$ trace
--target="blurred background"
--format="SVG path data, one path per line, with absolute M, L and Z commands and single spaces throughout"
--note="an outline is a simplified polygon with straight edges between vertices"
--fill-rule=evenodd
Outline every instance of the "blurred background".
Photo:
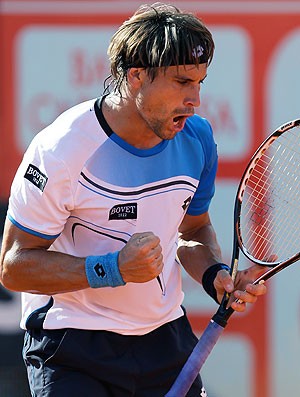
M 275 1 L 208 0 L 204 1 L 169 1 L 181 8 L 195 13 L 202 18 L 212 31 L 216 44 L 216 54 L 202 89 L 202 103 L 197 113 L 209 119 L 213 127 L 220 157 L 216 194 L 211 209 L 211 214 L 226 261 L 230 261 L 232 240 L 232 218 L 235 193 L 245 165 L 260 142 L 274 129 L 288 121 L 300 117 L 300 1 Z M 11 182 L 22 155 L 34 135 L 67 108 L 81 101 L 99 96 L 102 92 L 104 79 L 108 74 L 106 52 L 110 37 L 121 23 L 131 15 L 142 2 L 133 1 L 69 0 L 18 0 L 0 0 L 0 137 L 0 229 L 1 237 Z M 300 395 L 299 372 L 300 341 L 299 316 L 300 290 L 298 282 L 300 274 L 297 264 L 268 282 L 269 293 L 245 314 L 235 314 L 205 365 L 202 374 L 209 397 L 296 397 Z M 26 376 L 21 357 L 23 332 L 19 329 L 20 295 L 7 291 L 0 286 L 0 397 L 29 397 Z M 202 289 L 184 275 L 185 303 L 195 331 L 199 336 L 217 306 L 204 294 Z M 241 267 L 249 265 L 242 260 Z

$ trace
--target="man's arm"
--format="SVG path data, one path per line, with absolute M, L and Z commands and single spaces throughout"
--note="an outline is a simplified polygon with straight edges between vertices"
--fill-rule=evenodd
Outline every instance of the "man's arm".
M 21 291 L 45 294 L 49 294 L 83 289 L 88 287 L 87 279 L 84 276 L 84 259 L 75 257 L 57 252 L 47 250 L 55 240 L 47 240 L 23 231 L 14 225 L 7 219 L 5 224 L 1 254 L 1 281 L 6 288 L 17 291 Z
M 178 252 L 177 250 L 178 257 L 182 265 L 190 276 L 200 283 L 202 283 L 202 278 L 205 271 L 214 264 L 223 262 L 222 257 L 221 250 L 217 240 L 216 234 L 210 220 L 208 212 L 197 216 L 185 215 L 184 219 L 179 229 L 180 234 Z M 242 300 L 244 303 L 233 302 L 232 306 L 234 310 L 241 311 L 245 311 L 245 303 L 254 303 L 258 296 L 266 293 L 266 288 L 263 284 L 255 286 L 251 284 L 255 279 L 265 271 L 261 266 L 255 265 L 248 269 L 238 272 L 235 285 L 234 285 L 228 272 L 223 269 L 218 272 L 214 282 L 219 302 L 220 302 L 225 291 L 230 293 L 234 290 L 234 297 Z
M 207 212 L 197 216 L 186 215 L 179 229 L 180 234 L 179 241 L 179 245 L 177 253 L 180 260 L 183 266 L 190 276 L 200 283 L 202 282 L 203 274 L 207 268 L 217 263 L 222 262 L 222 256 L 220 247 L 217 241 L 216 234 L 210 220 L 209 214 Z
M 3 285 L 8 289 L 33 293 L 50 295 L 84 289 L 89 287 L 85 271 L 85 258 L 77 257 L 62 253 L 48 250 L 54 241 L 41 238 L 23 231 L 14 225 L 7 219 L 5 224 L 1 254 L 0 269 L 0 279 Z M 134 234 L 120 252 L 118 258 L 118 266 L 124 282 L 145 282 L 157 277 L 162 270 L 163 263 L 159 238 L 150 232 Z

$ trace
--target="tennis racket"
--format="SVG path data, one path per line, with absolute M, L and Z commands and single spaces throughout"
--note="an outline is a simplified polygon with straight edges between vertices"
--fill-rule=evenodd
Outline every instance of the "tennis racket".
M 300 235 L 299 231 L 300 219 L 300 118 L 284 124 L 272 133 L 260 146 L 252 157 L 243 175 L 238 188 L 235 201 L 234 217 L 233 249 L 230 273 L 234 281 L 237 272 L 240 250 L 253 263 L 271 267 L 264 274 L 255 280 L 253 284 L 262 283 L 271 277 L 300 259 Z M 232 307 L 227 308 L 230 295 L 225 293 L 218 309 L 205 330 L 171 388 L 164 397 L 184 397 L 187 393 L 225 327 L 229 318 L 233 312 Z

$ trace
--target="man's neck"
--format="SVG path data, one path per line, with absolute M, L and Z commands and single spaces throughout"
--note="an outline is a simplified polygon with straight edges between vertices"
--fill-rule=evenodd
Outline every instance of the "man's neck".
M 137 110 L 134 101 L 121 98 L 118 96 L 110 94 L 103 99 L 102 104 L 102 112 L 106 121 L 115 134 L 134 147 L 141 149 L 148 149 L 153 147 L 160 143 L 161 139 L 147 126 L 146 122 L 142 119 Z

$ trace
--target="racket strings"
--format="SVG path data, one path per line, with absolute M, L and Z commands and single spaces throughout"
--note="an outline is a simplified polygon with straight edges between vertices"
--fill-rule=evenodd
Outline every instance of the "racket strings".
M 263 190 L 265 190 L 263 194 L 267 194 L 267 196 L 270 199 L 262 204 L 261 198 L 255 210 L 254 208 L 254 218 L 252 214 L 251 220 L 258 224 L 257 219 L 259 219 L 260 227 L 252 230 L 252 242 L 249 246 L 249 249 L 255 253 L 260 252 L 262 259 L 275 253 L 274 240 L 276 230 L 271 228 L 272 225 L 281 223 L 281 228 L 280 233 L 290 238 L 289 231 L 293 229 L 291 223 L 282 223 L 282 219 L 286 216 L 286 209 L 288 204 L 288 200 L 282 200 L 279 207 L 273 198 L 278 196 L 274 189 L 270 190 L 269 186 L 272 187 L 272 183 L 268 184 L 264 183 Z M 277 244 L 276 251 L 282 252 L 283 248 L 284 240 L 276 238 Z M 280 176 L 277 178 L 278 188 L 282 190 L 282 184 L 285 188 L 286 184 L 285 181 L 281 181 Z M 284 175 L 284 171 L 281 166 L 278 169 L 281 175 Z M 260 218 L 264 218 L 264 222 L 262 223 Z M 260 197 L 262 193 L 260 189 Z
M 267 143 L 252 164 L 253 168 L 245 183 L 239 223 L 241 240 L 244 248 L 252 257 L 264 262 L 272 262 L 286 259 L 300 250 L 300 233 L 296 233 L 300 223 L 300 150 L 299 127 L 295 127 L 273 140 L 271 144 Z
M 251 241 L 256 244 L 256 249 L 261 252 L 264 256 L 268 254 L 262 247 L 271 249 L 274 251 L 273 245 L 274 237 L 274 232 L 271 236 L 269 232 L 270 230 L 271 219 L 275 223 L 282 222 L 283 216 L 286 216 L 286 208 L 288 204 L 288 200 L 286 199 L 281 201 L 281 207 L 274 206 L 274 195 L 277 193 L 273 190 L 268 192 L 269 197 L 273 197 L 272 202 L 269 198 L 269 202 L 264 205 L 268 205 L 267 210 L 266 207 L 260 210 L 260 215 L 264 216 L 265 220 L 264 224 L 261 229 L 259 234 L 256 233 L 260 245 L 257 245 L 254 239 Z M 285 223 L 282 223 L 281 234 L 287 235 L 287 238 L 291 238 L 288 234 L 291 229 L 291 221 L 289 224 Z M 278 188 L 282 190 L 282 183 L 285 187 L 285 181 L 281 181 L 282 178 L 280 176 L 277 178 Z M 278 250 L 282 251 L 282 247 L 277 242 Z M 280 175 L 283 175 L 282 171 L 284 171 L 279 166 Z M 277 208 L 277 212 L 274 213 L 274 208 Z M 253 250 L 253 245 L 249 247 Z M 285 240 L 276 240 L 280 242 Z M 272 240 L 272 245 L 270 244 Z M 262 210 L 264 213 L 262 214 Z M 294 217 L 291 219 L 295 219 Z M 277 217 L 277 219 L 274 218 Z
M 278 178 L 276 183 L 278 184 L 277 190 L 279 189 L 282 191 L 287 185 L 287 181 L 282 179 L 281 175 L 287 174 L 289 178 L 288 181 L 289 185 L 289 189 L 292 193 L 288 200 L 282 198 L 281 208 L 284 209 L 284 204 L 298 208 L 299 194 L 299 190 L 295 188 L 299 186 L 300 163 L 293 163 L 294 169 L 298 166 L 298 175 L 293 172 L 292 173 L 286 168 L 281 170 L 279 166 L 279 170 L 281 173 Z M 272 207 L 272 199 L 274 202 L 274 196 L 276 196 L 276 190 L 272 188 L 271 180 L 270 176 L 266 176 L 266 172 L 261 172 L 260 176 L 268 177 L 268 182 L 265 181 L 262 186 L 261 180 L 257 176 L 253 175 L 253 179 L 249 181 L 249 187 L 252 183 L 252 188 L 254 195 L 250 196 L 249 195 L 249 199 L 257 198 L 262 200 L 269 192 L 269 201 L 265 204 Z M 266 166 L 261 168 L 266 171 L 268 163 L 265 162 Z M 253 205 L 255 206 L 255 201 L 252 201 Z M 294 184 L 291 184 L 291 181 L 294 181 Z M 291 163 L 292 158 L 291 156 L 290 161 Z M 250 212 L 250 206 L 249 209 Z

